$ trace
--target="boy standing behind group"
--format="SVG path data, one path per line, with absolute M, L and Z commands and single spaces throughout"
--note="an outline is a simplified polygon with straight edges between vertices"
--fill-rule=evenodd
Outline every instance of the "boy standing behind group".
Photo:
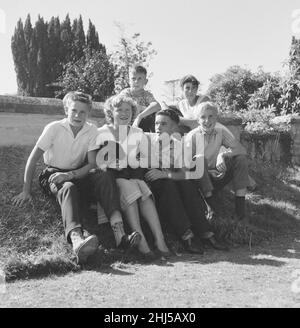
M 147 72 L 146 68 L 140 65 L 136 65 L 129 71 L 129 79 L 130 87 L 122 90 L 120 94 L 131 98 L 135 100 L 138 105 L 138 114 L 133 124 L 133 125 L 141 128 L 145 132 L 155 132 L 155 115 L 161 108 L 161 107 L 154 97 L 152 93 L 144 89 L 148 81 L 147 76 Z

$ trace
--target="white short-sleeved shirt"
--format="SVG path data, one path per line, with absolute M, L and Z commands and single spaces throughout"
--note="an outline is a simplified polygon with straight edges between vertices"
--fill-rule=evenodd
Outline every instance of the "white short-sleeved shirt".
M 199 106 L 203 101 L 203 97 L 201 97 L 199 96 L 195 105 L 191 106 L 186 98 L 178 102 L 178 106 L 184 118 L 188 119 L 192 119 L 196 120 L 197 119 L 197 115 L 199 111 Z
M 63 120 L 51 122 L 44 129 L 36 144 L 36 146 L 44 151 L 44 161 L 46 165 L 55 167 L 61 169 L 71 170 L 81 167 L 85 160 L 87 153 L 98 148 L 96 145 L 95 141 L 97 134 L 97 127 L 90 123 L 86 122 L 75 138 L 67 119 L 63 119 Z

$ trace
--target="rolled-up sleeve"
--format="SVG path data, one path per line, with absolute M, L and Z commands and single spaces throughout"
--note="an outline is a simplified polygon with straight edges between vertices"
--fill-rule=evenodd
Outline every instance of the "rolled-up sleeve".
M 232 133 L 226 129 L 222 129 L 222 146 L 223 146 L 228 149 L 221 153 L 226 154 L 226 156 L 246 155 L 247 153 L 245 149 L 238 140 L 234 137 Z
M 44 129 L 37 142 L 36 141 L 36 146 L 44 151 L 46 151 L 52 146 L 55 134 L 55 126 L 53 123 L 49 123 L 51 124 L 46 125 Z

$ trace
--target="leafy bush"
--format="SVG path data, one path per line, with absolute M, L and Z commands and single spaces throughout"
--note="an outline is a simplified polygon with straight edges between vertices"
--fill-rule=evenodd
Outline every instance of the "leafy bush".
M 111 54 L 111 60 L 114 65 L 115 71 L 115 92 L 118 93 L 123 89 L 129 87 L 129 71 L 130 67 L 136 64 L 140 64 L 148 68 L 149 62 L 157 53 L 153 47 L 151 42 L 146 43 L 140 40 L 140 33 L 136 33 L 130 37 L 125 36 L 124 33 L 125 32 L 123 28 L 119 26 L 121 34 L 120 39 L 115 51 Z M 153 74 L 148 74 L 148 79 Z
M 254 108 L 250 110 L 246 109 L 239 112 L 238 114 L 242 119 L 242 121 L 244 128 L 247 132 L 251 132 L 255 133 L 262 132 L 266 133 L 272 131 L 273 129 L 271 125 L 270 124 L 271 118 L 272 120 L 275 116 L 274 110 L 275 111 L 274 107 L 269 107 L 261 109 L 256 109 Z
M 283 76 L 276 74 L 266 73 L 261 70 L 256 74 L 236 66 L 230 68 L 223 74 L 216 75 L 212 80 L 209 90 L 209 95 L 219 106 L 222 116 L 230 114 L 236 115 L 242 119 L 245 130 L 250 133 L 259 134 L 267 134 L 277 132 L 286 132 L 290 130 L 290 124 L 291 118 L 295 115 L 300 114 L 300 80 L 297 75 L 291 72 Z
M 80 90 L 91 95 L 92 95 L 94 101 L 102 102 L 113 93 L 114 87 L 114 70 L 113 66 L 110 62 L 108 56 L 103 52 L 85 50 L 84 55 L 77 61 L 73 63 L 69 62 L 65 67 L 64 74 L 59 78 L 59 83 L 63 90 L 56 92 L 56 96 L 61 97 L 71 90 Z
M 280 107 L 281 111 L 281 114 L 296 114 L 296 113 L 300 114 L 300 79 L 294 74 L 292 73 L 282 79 L 281 84 L 281 97 L 279 100 Z
M 300 114 L 300 41 L 293 37 L 289 55 L 287 62 L 289 69 L 288 74 L 281 76 L 277 75 L 271 76 L 265 81 L 263 86 L 253 93 L 248 102 L 248 109 L 252 110 L 253 108 L 260 109 L 270 106 L 276 107 L 276 115 L 296 114 Z
M 271 106 L 260 109 L 261 108 L 253 108 L 250 110 L 243 110 L 238 113 L 238 116 L 242 119 L 244 130 L 250 133 L 255 134 L 268 134 L 278 132 L 289 132 L 291 125 L 291 119 L 296 115 L 291 114 L 276 116 L 276 108 Z
M 257 90 L 263 86 L 265 82 L 271 77 L 271 73 L 265 73 L 261 68 L 257 73 L 253 73 L 248 69 L 241 68 L 240 66 L 231 66 L 225 73 L 216 75 L 211 78 L 211 83 L 208 90 L 208 94 L 214 102 L 218 104 L 222 111 L 239 111 L 248 107 L 248 102 L 252 94 Z
M 248 110 L 251 111 L 257 109 L 262 109 L 271 106 L 275 108 L 276 115 L 280 115 L 293 114 L 300 113 L 300 80 L 290 73 L 283 77 L 275 76 L 265 82 L 263 86 L 253 93 L 248 102 Z
M 282 93 L 280 83 L 281 79 L 279 75 L 275 75 L 271 77 L 265 81 L 262 87 L 261 87 L 253 93 L 248 101 L 247 106 L 248 110 L 262 109 L 264 108 L 273 107 L 275 113 L 278 113 L 278 109 L 280 106 L 279 101 L 281 97 Z

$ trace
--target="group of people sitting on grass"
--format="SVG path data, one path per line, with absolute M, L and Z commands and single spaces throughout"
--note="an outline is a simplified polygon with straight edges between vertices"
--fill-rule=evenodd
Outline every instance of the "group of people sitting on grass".
M 245 150 L 231 132 L 224 126 L 217 122 L 218 112 L 217 106 L 207 98 L 197 95 L 199 83 L 193 75 L 186 76 L 180 81 L 184 99 L 175 104 L 164 105 L 163 109 L 150 92 L 144 89 L 147 83 L 147 71 L 143 66 L 137 65 L 130 70 L 130 88 L 124 90 L 107 100 L 104 106 L 107 124 L 99 128 L 87 121 L 92 105 L 91 96 L 75 91 L 67 93 L 63 100 L 66 118 L 49 124 L 44 129 L 29 157 L 25 168 L 23 192 L 13 198 L 13 203 L 19 207 L 31 199 L 31 186 L 37 162 L 43 154 L 46 167 L 39 176 L 40 185 L 45 193 L 56 198 L 60 206 L 67 241 L 72 244 L 78 263 L 83 263 L 98 249 L 98 237 L 85 230 L 82 223 L 88 209 L 86 200 L 100 204 L 110 223 L 118 248 L 126 250 L 136 247 L 146 260 L 167 258 L 173 255 L 165 241 L 163 231 L 174 232 L 188 253 L 203 254 L 203 246 L 207 245 L 220 250 L 228 249 L 226 245 L 217 240 L 211 228 L 209 220 L 216 209 L 215 193 L 231 181 L 235 194 L 235 211 L 233 216 L 237 222 L 246 222 L 245 203 L 245 195 L 248 184 L 248 170 Z M 151 249 L 142 229 L 141 218 L 146 221 L 153 236 L 154 245 Z M 131 231 L 128 234 L 124 232 L 123 219 Z

